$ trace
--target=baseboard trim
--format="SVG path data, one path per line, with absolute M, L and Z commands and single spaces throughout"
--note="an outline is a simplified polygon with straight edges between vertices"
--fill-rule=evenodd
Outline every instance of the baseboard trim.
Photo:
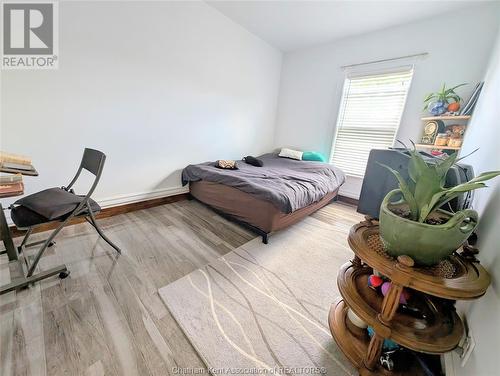
M 102 199 L 96 198 L 96 200 L 103 209 L 118 206 L 129 204 L 137 203 L 159 198 L 162 198 L 188 193 L 189 189 L 186 187 L 174 187 L 170 188 L 166 188 L 153 190 L 154 191 L 136 193 L 119 195 Z
M 359 202 L 359 200 L 357 199 L 342 195 L 338 195 L 338 201 L 352 205 L 357 207 Z
M 154 207 L 188 199 L 189 195 L 187 189 L 182 189 L 181 193 L 176 193 L 165 196 L 145 199 L 142 197 L 154 197 L 159 191 L 143 194 L 123 196 L 121 202 L 119 196 L 111 199 L 99 200 L 99 202 L 103 208 L 96 218 L 99 219 L 105 218 L 138 210 Z M 33 232 L 41 232 L 58 228 L 59 222 L 52 222 L 37 227 Z M 25 232 L 19 230 L 14 226 L 9 226 L 13 237 L 23 236 Z M 68 226 L 84 222 L 85 218 L 79 218 L 75 218 L 66 225 Z M 163 190 L 163 194 L 167 191 L 172 192 L 175 190 L 172 189 L 168 190 Z

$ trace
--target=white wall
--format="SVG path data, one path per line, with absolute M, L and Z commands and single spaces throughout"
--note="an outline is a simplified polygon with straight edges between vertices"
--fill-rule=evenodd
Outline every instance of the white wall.
M 142 2 L 60 2 L 60 44 L 59 69 L 52 71 L 3 71 L 1 83 L 1 120 L 0 149 L 31 156 L 40 174 L 39 178 L 26 178 L 26 189 L 28 193 L 47 187 L 65 185 L 76 171 L 84 146 L 93 147 L 104 151 L 108 157 L 103 177 L 95 196 L 106 205 L 179 192 L 180 170 L 188 164 L 209 160 L 237 158 L 269 151 L 273 143 L 282 54 L 203 2 Z
M 422 124 L 420 120 L 422 108 L 422 100 L 426 93 L 438 89 L 443 82 L 450 84 L 466 82 L 472 83 L 462 93 L 466 98 L 476 82 L 483 78 L 485 70 L 498 25 L 500 10 L 499 3 L 491 3 L 426 20 L 342 40 L 312 48 L 284 54 L 275 142 L 277 147 L 286 146 L 319 151 L 328 156 L 333 138 L 344 78 L 343 65 L 404 56 L 428 51 L 429 55 L 426 59 L 417 61 L 413 81 L 397 138 L 408 141 L 408 139 L 418 140 L 421 136 Z M 351 178 L 341 193 L 354 197 L 359 196 L 360 182 Z
M 460 367 L 458 357 L 455 356 L 453 364 L 454 374 L 466 376 L 472 375 L 491 376 L 499 374 L 498 363 L 498 357 L 500 346 L 500 243 L 500 177 L 488 183 L 489 187 L 476 192 L 474 200 L 474 208 L 480 212 L 481 217 L 478 229 L 480 253 L 479 257 L 483 266 L 487 268 L 492 278 L 492 283 L 485 296 L 474 302 L 462 305 L 476 343 L 476 347 L 464 368 Z M 496 47 L 491 58 L 488 71 L 485 78 L 485 84 L 474 114 L 463 149 L 464 153 L 470 152 L 480 146 L 480 150 L 466 159 L 466 163 L 472 164 L 477 172 L 500 170 L 500 154 L 499 150 L 500 140 L 500 32 L 497 38 Z

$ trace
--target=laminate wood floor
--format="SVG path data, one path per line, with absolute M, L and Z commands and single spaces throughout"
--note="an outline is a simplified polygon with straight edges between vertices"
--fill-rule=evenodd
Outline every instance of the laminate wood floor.
M 40 263 L 42 270 L 65 262 L 71 271 L 70 277 L 63 280 L 55 277 L 41 282 L 28 289 L 0 296 L 0 375 L 163 375 L 178 374 L 181 368 L 204 368 L 203 363 L 158 296 L 157 289 L 212 261 L 254 238 L 254 234 L 224 219 L 194 200 L 175 203 L 99 220 L 108 236 L 122 248 L 122 255 L 118 256 L 95 232 L 89 225 L 81 224 L 65 228 L 57 239 L 57 244 L 46 252 Z M 347 233 L 350 227 L 362 218 L 351 206 L 334 203 L 313 214 L 315 218 L 333 224 Z M 0 284 L 9 282 L 9 269 L 6 256 L 0 256 Z M 33 240 L 44 237 L 43 233 L 34 235 Z

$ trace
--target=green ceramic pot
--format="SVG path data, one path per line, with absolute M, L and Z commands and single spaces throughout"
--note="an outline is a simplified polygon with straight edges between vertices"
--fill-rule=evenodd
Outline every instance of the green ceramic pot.
M 440 209 L 433 213 L 432 216 L 447 219 L 446 223 L 438 225 L 432 225 L 413 221 L 401 217 L 393 213 L 391 209 L 408 207 L 405 203 L 400 201 L 395 203 L 390 200 L 397 195 L 401 197 L 401 191 L 397 189 L 388 193 L 382 203 L 380 211 L 379 226 L 380 236 L 387 252 L 394 257 L 401 255 L 408 255 L 418 264 L 427 266 L 434 265 L 446 258 L 454 251 L 458 249 L 470 235 L 477 225 L 478 216 L 476 211 L 467 209 L 453 214 Z

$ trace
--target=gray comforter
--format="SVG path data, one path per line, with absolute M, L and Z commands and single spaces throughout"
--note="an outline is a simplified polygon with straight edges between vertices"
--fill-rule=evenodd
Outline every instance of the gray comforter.
M 289 213 L 319 201 L 328 193 L 336 191 L 345 181 L 345 176 L 341 170 L 327 163 L 296 160 L 278 157 L 277 154 L 271 153 L 259 157 L 264 163 L 264 167 L 257 167 L 247 164 L 243 161 L 238 161 L 239 170 L 228 170 L 216 168 L 214 162 L 209 162 L 187 166 L 182 172 L 182 184 L 185 185 L 192 181 L 204 180 L 233 187 L 264 200 L 270 201 L 284 213 Z

